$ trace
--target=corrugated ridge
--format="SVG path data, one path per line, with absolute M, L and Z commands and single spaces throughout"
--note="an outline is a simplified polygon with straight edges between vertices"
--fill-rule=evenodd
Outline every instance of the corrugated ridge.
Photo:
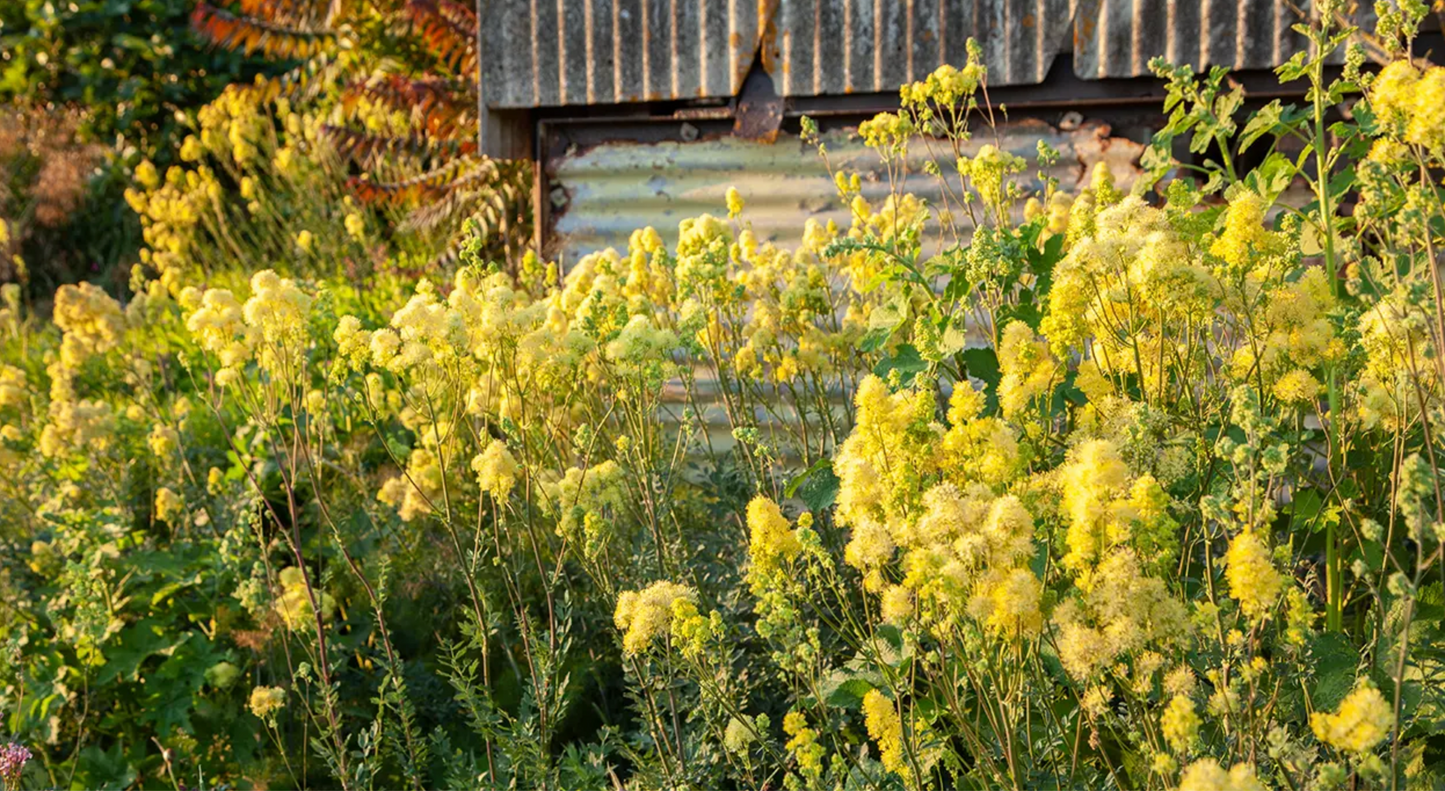
M 1124 78 L 1148 75 L 1148 62 L 1157 56 L 1198 68 L 1263 69 L 1280 65 L 1308 42 L 1290 27 L 1310 12 L 1310 0 L 1013 0 L 484 0 L 482 71 L 490 107 L 515 108 L 735 97 L 759 52 L 780 96 L 809 96 L 888 92 L 923 77 L 942 64 L 963 65 L 969 37 L 980 43 L 992 86 L 1041 84 L 1057 56 L 1072 51 L 1075 74 L 1084 79 Z M 1356 22 L 1369 30 L 1374 12 L 1362 7 Z
M 1307 38 L 1292 29 L 1292 25 L 1309 20 L 1310 0 L 1197 0 L 1077 0 L 1073 21 L 1074 71 L 1082 79 L 1124 78 L 1149 75 L 1148 61 L 1160 56 L 1175 64 L 1189 64 L 1201 71 L 1215 65 L 1233 70 L 1273 68 L 1285 62 L 1296 52 L 1309 47 Z
M 791 137 L 769 144 L 725 138 L 688 143 L 606 144 L 554 161 L 549 176 L 568 194 L 568 206 L 557 216 L 553 232 L 561 245 L 565 265 L 588 252 L 613 247 L 624 249 L 631 231 L 651 224 L 669 244 L 675 243 L 679 221 L 702 213 L 725 214 L 725 189 L 736 185 L 747 203 L 746 217 L 759 239 L 792 249 L 800 242 L 807 220 L 835 221 L 844 228 L 850 224 L 850 210 L 837 201 L 831 179 L 818 154 Z M 1112 141 L 1112 147 L 1101 145 L 1097 129 L 1089 127 L 1066 133 L 1036 120 L 1001 123 L 997 137 L 981 131 L 968 147 L 971 151 L 988 142 L 1033 161 L 1040 140 L 1061 151 L 1061 161 L 1049 170 L 1064 190 L 1072 190 L 1085 175 L 1084 163 L 1101 157 L 1120 161 L 1118 175 L 1127 176 L 1129 159 L 1137 154 L 1126 141 Z M 851 133 L 839 131 L 824 136 L 834 168 L 864 174 L 864 197 L 877 202 L 886 197 L 889 184 L 876 154 Z M 946 203 L 938 179 L 921 171 L 926 148 L 920 143 L 911 146 L 911 173 L 899 187 L 941 207 Z M 943 171 L 951 172 L 951 162 L 943 161 Z
M 483 69 L 489 104 L 498 109 L 635 102 L 735 95 L 753 62 L 761 39 L 759 0 L 487 0 L 482 21 Z
M 966 41 L 971 37 L 980 41 L 992 86 L 1039 84 L 1045 77 L 1057 54 L 1067 50 L 1069 27 L 1069 0 L 780 0 L 776 18 L 777 56 L 772 74 L 780 95 L 802 96 L 893 91 L 906 83 L 924 78 L 941 64 L 961 65 L 966 59 Z

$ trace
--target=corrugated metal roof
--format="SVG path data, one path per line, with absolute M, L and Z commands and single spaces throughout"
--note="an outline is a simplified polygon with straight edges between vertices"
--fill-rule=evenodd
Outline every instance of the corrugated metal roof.
M 675 244 L 679 221 L 703 213 L 726 214 L 725 191 L 736 185 L 748 206 L 745 215 L 759 239 L 791 248 L 799 243 L 807 219 L 832 220 L 847 228 L 850 209 L 838 202 L 831 178 L 818 154 L 790 135 L 770 144 L 729 137 L 686 143 L 606 143 L 575 154 L 563 154 L 547 164 L 551 183 L 564 189 L 568 204 L 557 213 L 552 231 L 565 265 L 586 253 L 610 247 L 624 249 L 631 231 L 651 224 L 669 244 Z M 988 142 L 1033 161 L 1040 140 L 1061 151 L 1060 162 L 1049 170 L 1064 190 L 1073 190 L 1095 161 L 1107 161 L 1121 183 L 1129 183 L 1138 171 L 1134 163 L 1143 146 L 1130 141 L 1106 136 L 1107 127 L 1088 125 L 1067 133 L 1037 120 L 1001 123 L 998 138 L 980 132 L 969 145 L 970 152 Z M 863 197 L 881 202 L 889 192 L 886 174 L 875 152 L 850 131 L 835 131 L 823 136 L 833 168 L 864 175 Z M 938 179 L 921 171 L 927 148 L 920 142 L 912 146 L 910 174 L 899 187 L 940 207 L 946 204 Z
M 1216 65 L 1234 69 L 1271 68 L 1287 61 L 1295 52 L 1308 47 L 1308 39 L 1290 28 L 1306 19 L 1298 8 L 1307 13 L 1309 2 L 1296 3 L 1276 0 L 1079 0 L 1073 16 L 1075 74 L 1084 79 L 1098 79 L 1149 75 L 1148 61 L 1158 56 L 1176 64 L 1188 63 L 1200 69 Z
M 483 0 L 483 90 L 488 106 L 499 109 L 705 98 L 725 99 L 736 95 L 759 55 L 780 96 L 806 96 L 886 92 L 925 76 L 942 63 L 963 64 L 968 37 L 980 41 L 992 86 L 1041 84 L 1058 54 L 1072 53 L 1075 74 L 1087 79 L 1147 76 L 1149 59 L 1158 56 L 1199 67 L 1268 68 L 1282 63 L 1308 42 L 1290 28 L 1310 9 L 1308 0 L 964 0 Z
M 493 108 L 505 108 L 622 103 L 668 99 L 735 96 L 754 60 L 766 16 L 757 0 L 484 0 L 482 22 L 482 79 L 487 103 Z
M 939 65 L 965 63 L 967 39 L 975 38 L 983 49 L 991 86 L 1034 84 L 1042 82 L 1057 53 L 1067 50 L 1070 30 L 1069 0 L 781 0 L 776 18 L 776 61 L 770 69 L 780 94 L 798 96 L 892 91 L 907 83 L 924 78 Z

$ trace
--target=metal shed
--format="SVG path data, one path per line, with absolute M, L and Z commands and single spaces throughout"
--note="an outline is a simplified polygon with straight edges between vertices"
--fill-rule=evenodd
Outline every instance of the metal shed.
M 845 157 L 849 168 L 868 174 L 877 165 L 848 131 L 866 116 L 897 106 L 897 89 L 946 63 L 962 64 L 969 37 L 982 45 L 992 103 L 1010 108 L 999 134 L 1022 150 L 1045 138 L 1066 155 L 1054 175 L 1070 188 L 1093 162 L 1104 157 L 1125 181 L 1149 131 L 1160 122 L 1160 86 L 1149 75 L 1150 59 L 1231 68 L 1256 98 L 1281 94 L 1271 70 L 1308 43 L 1292 28 L 1309 10 L 1286 0 L 694 0 L 480 0 L 482 148 L 493 156 L 526 157 L 537 163 L 534 199 L 540 246 L 566 258 L 625 241 L 632 224 L 652 224 L 667 237 L 683 216 L 721 209 L 725 188 L 736 182 L 756 212 L 754 223 L 780 241 L 796 238 L 807 218 L 840 211 L 818 198 L 830 193 L 822 163 L 791 134 L 801 114 L 820 119 L 829 136 L 829 149 Z

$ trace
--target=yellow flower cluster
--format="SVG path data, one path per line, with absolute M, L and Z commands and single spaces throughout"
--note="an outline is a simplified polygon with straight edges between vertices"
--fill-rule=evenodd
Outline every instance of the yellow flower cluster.
M 1344 352 L 1328 316 L 1336 304 L 1324 272 L 1312 267 L 1293 281 L 1285 280 L 1274 285 L 1247 286 L 1242 296 L 1226 298 L 1226 305 L 1244 315 L 1252 315 L 1248 330 L 1253 337 L 1250 342 L 1239 344 L 1229 361 L 1231 374 L 1237 382 L 1250 383 L 1261 381 L 1284 403 L 1296 403 L 1313 399 L 1321 386 L 1311 371 L 1337 360 Z
M 1246 273 L 1272 258 L 1282 255 L 1287 247 L 1284 235 L 1267 230 L 1264 225 L 1267 206 L 1258 194 L 1249 190 L 1240 190 L 1229 203 L 1224 216 L 1224 229 L 1211 245 L 1210 253 L 1224 261 L 1230 272 L 1240 274 Z
M 757 495 L 747 506 L 746 520 L 750 531 L 749 553 L 752 564 L 751 575 L 766 575 L 792 561 L 803 550 L 796 534 L 776 503 L 765 496 Z
M 410 451 L 404 473 L 390 478 L 377 491 L 377 500 L 398 510 L 399 517 L 406 523 L 431 513 L 439 507 L 443 491 L 443 469 L 436 450 L 438 430 L 422 430 L 418 432 L 423 443 Z
M 626 520 L 628 497 L 624 482 L 625 470 L 613 460 L 606 460 L 587 468 L 570 467 L 560 480 L 543 486 L 549 505 L 559 514 L 557 534 L 580 547 L 587 557 L 596 557 L 607 548 L 614 539 L 624 535 L 620 532 L 629 526 Z
M 1160 718 L 1160 729 L 1168 746 L 1177 753 L 1185 754 L 1191 750 L 1197 739 L 1201 722 L 1192 700 L 1187 695 L 1179 694 L 1172 698 Z
M 931 394 L 923 390 L 890 392 L 882 380 L 870 375 L 860 383 L 855 398 L 856 426 L 836 455 L 832 466 L 840 479 L 837 515 L 840 524 L 854 529 L 844 557 L 850 565 L 869 571 L 875 588 L 882 581 L 877 570 L 892 557 L 896 545 L 889 524 L 901 520 L 910 506 L 921 498 L 923 478 L 938 467 L 932 450 L 934 402 Z
M 1114 205 L 1106 205 L 1096 191 L 1086 191 L 1072 206 L 1070 251 L 1056 268 L 1049 296 L 1049 310 L 1039 326 L 1055 354 L 1064 359 L 1074 350 L 1086 350 L 1095 377 L 1132 377 L 1154 391 L 1162 387 L 1177 342 L 1190 336 L 1211 319 L 1215 307 L 1212 276 L 1174 226 L 1165 211 L 1149 206 L 1133 195 Z
M 804 788 L 815 788 L 823 770 L 822 759 L 825 749 L 818 742 L 818 732 L 808 726 L 803 714 L 795 709 L 784 716 L 783 731 L 790 738 L 784 747 L 794 756 L 797 763 L 797 770 L 804 780 Z
M 1431 66 L 1422 72 L 1409 60 L 1395 60 L 1386 66 L 1371 84 L 1369 94 L 1372 106 L 1383 122 L 1393 127 L 1396 134 L 1408 143 L 1426 148 L 1438 154 L 1445 153 L 1445 67 Z
M 102 290 L 90 283 L 61 286 L 56 292 L 53 320 L 63 333 L 58 357 L 49 362 L 47 369 L 50 379 L 50 399 L 47 418 L 39 439 L 38 448 L 45 457 L 54 457 L 76 450 L 106 450 L 115 429 L 115 414 L 110 404 L 100 399 L 82 398 L 76 391 L 76 381 L 82 366 L 93 357 L 106 354 L 120 346 L 127 328 L 127 319 L 119 304 Z M 8 373 L 4 380 L 12 392 L 25 378 Z
M 202 293 L 193 288 L 183 289 L 180 303 L 193 309 L 187 320 L 187 327 L 202 348 L 216 355 L 221 365 L 216 374 L 219 384 L 230 385 L 238 382 L 244 365 L 254 358 L 261 369 L 283 381 L 296 377 L 309 342 L 308 322 L 312 297 L 303 291 L 293 279 L 279 277 L 273 270 L 261 270 L 251 277 L 252 296 L 243 304 L 227 289 L 212 288 Z
M 180 516 L 184 506 L 184 499 L 169 487 L 161 487 L 155 492 L 154 503 L 155 516 L 159 521 L 175 524 L 176 517 Z
M 489 494 L 498 502 L 505 501 L 515 484 L 520 471 L 518 463 L 502 440 L 493 440 L 484 451 L 473 459 L 471 466 L 477 477 L 479 489 Z
M 275 715 L 285 707 L 286 691 L 278 687 L 258 686 L 253 689 L 249 699 L 248 707 L 253 714 L 260 719 L 270 722 L 274 722 Z
M 56 400 L 51 402 L 48 421 L 42 431 L 38 446 L 44 456 L 53 457 L 72 450 L 81 449 L 105 450 L 109 446 L 115 427 L 115 417 L 109 404 L 98 400 L 83 399 L 79 400 Z
M 27 374 L 22 369 L 6 364 L 0 364 L 0 409 L 19 407 L 24 405 L 29 396 L 28 379 Z
M 986 76 L 987 71 L 974 52 L 970 52 L 965 66 L 961 69 L 946 64 L 939 67 L 924 80 L 906 84 L 900 88 L 900 97 L 905 106 L 921 106 L 931 101 L 943 107 L 950 107 L 973 96 Z
M 640 591 L 625 591 L 620 594 L 614 617 L 615 626 L 623 633 L 623 650 L 629 655 L 635 655 L 646 651 L 656 638 L 670 634 L 675 611 L 675 603 L 681 598 L 696 604 L 696 592 L 689 587 L 668 581 L 659 581 Z
M 1022 172 L 1027 164 L 1023 158 L 1001 150 L 992 144 L 984 144 L 972 158 L 960 157 L 956 164 L 958 172 L 969 179 L 985 205 L 998 217 L 1007 210 L 1010 195 L 1011 177 Z
M 315 596 L 320 604 L 322 621 L 329 621 L 335 613 L 336 605 L 334 598 L 329 594 L 313 586 L 309 595 L 304 571 L 300 568 L 293 566 L 281 570 L 278 576 L 281 588 L 274 605 L 275 612 L 285 626 L 293 632 L 315 628 L 315 611 L 312 606 L 311 596 Z
M 1203 758 L 1193 763 L 1182 772 L 1177 791 L 1267 791 L 1267 787 L 1259 780 L 1252 765 L 1244 763 L 1236 764 L 1226 772 L 1214 758 Z
M 54 323 L 64 334 L 61 349 L 61 365 L 72 370 L 93 355 L 102 354 L 114 348 L 120 343 L 125 327 L 125 318 L 118 303 L 100 288 L 87 282 L 76 285 L 63 285 L 56 291 L 53 318 Z
M 726 222 L 710 215 L 704 215 L 683 220 L 679 228 L 679 240 L 677 244 L 675 278 L 679 292 L 684 296 L 697 295 L 710 297 L 714 302 L 727 302 L 728 296 L 727 277 L 732 259 L 733 232 Z
M 934 399 L 926 390 L 889 392 L 880 379 L 869 377 L 860 384 L 857 396 L 857 425 L 836 456 L 833 467 L 840 478 L 837 517 L 854 531 L 845 550 L 845 561 L 864 572 L 868 589 L 881 593 L 885 619 L 899 622 L 918 609 L 925 623 L 942 625 L 966 615 L 992 633 L 1011 638 L 1037 633 L 1042 624 L 1042 585 L 1028 565 L 1034 554 L 1034 517 L 1017 497 L 993 492 L 1018 471 L 1014 437 L 993 418 L 979 417 L 980 395 L 966 387 L 955 390 L 949 416 L 954 425 L 946 430 L 933 420 Z M 896 550 L 902 548 L 901 584 L 887 584 L 885 574 Z
M 1185 605 L 1170 592 L 1163 581 L 1143 574 L 1136 556 L 1131 550 L 1112 552 L 1091 574 L 1091 586 L 1079 599 L 1066 601 L 1055 612 L 1060 660 L 1069 674 L 1082 681 L 1093 679 L 1122 659 L 1148 648 L 1169 649 L 1180 645 L 1190 632 Z
M 1167 497 L 1155 478 L 1148 474 L 1133 476 L 1113 442 L 1095 438 L 1075 447 L 1060 472 L 1062 513 L 1067 517 L 1067 553 L 1062 560 L 1063 565 L 1078 576 L 1080 587 L 1086 590 L 1093 588 L 1093 572 L 1113 554 L 1120 552 L 1132 553 L 1138 558 L 1148 558 L 1153 567 L 1166 568 L 1177 550 L 1176 525 L 1167 512 Z
M 237 369 L 250 359 L 251 352 L 251 342 L 243 316 L 242 305 L 230 290 L 217 288 L 209 289 L 199 296 L 193 287 L 182 292 L 180 300 L 183 305 L 193 306 L 194 310 L 187 320 L 187 327 L 202 348 L 218 356 L 223 368 Z
M 312 298 L 300 289 L 293 279 L 279 277 L 273 270 L 262 270 L 251 277 L 252 297 L 243 305 L 242 312 L 246 325 L 252 332 L 259 351 L 257 361 L 261 368 L 279 377 L 288 377 L 294 374 L 309 338 L 307 325 Z
M 1418 369 L 1428 350 L 1427 329 L 1428 325 L 1422 307 L 1405 292 L 1396 291 L 1387 295 L 1361 316 L 1359 326 L 1361 341 L 1367 355 L 1366 374 L 1384 384 L 1392 384 L 1397 374 Z
M 1333 713 L 1316 712 L 1311 715 L 1310 724 L 1316 736 L 1323 742 L 1337 749 L 1352 753 L 1363 753 L 1372 750 L 1391 735 L 1395 720 L 1393 709 L 1380 692 L 1373 685 L 1366 682 L 1350 693 Z
M 757 383 L 771 380 L 780 385 L 791 385 L 810 376 L 830 376 L 846 359 L 859 335 L 856 312 L 840 325 L 837 321 L 838 306 L 847 302 L 846 287 L 836 270 L 820 259 L 820 252 L 837 233 L 810 219 L 803 247 L 793 253 L 767 244 L 743 251 L 750 265 L 735 272 L 732 280 L 741 287 L 742 305 L 717 321 L 709 321 L 706 330 L 699 335 L 701 344 L 719 359 L 728 359 L 738 376 Z M 744 342 L 734 347 L 734 326 Z M 684 304 L 684 316 L 694 307 Z M 751 232 L 745 230 L 742 239 L 749 240 Z
M 868 735 L 878 744 L 881 762 L 885 769 L 901 776 L 906 781 L 910 773 L 904 750 L 903 737 L 903 726 L 894 702 L 875 689 L 871 689 L 864 695 L 863 708 Z
M 1285 580 L 1275 568 L 1267 544 L 1254 528 L 1245 528 L 1231 542 L 1225 557 L 1225 572 L 1232 596 L 1239 602 L 1241 611 L 1254 622 L 1269 617 L 1285 588 Z
M 1007 417 L 1017 416 L 1051 391 L 1059 366 L 1050 351 L 1047 343 L 1037 338 L 1026 323 L 1014 320 L 1004 328 L 997 351 L 1002 376 L 998 389 L 999 403 Z
M 908 140 L 917 131 L 908 116 L 885 112 L 876 115 L 860 124 L 858 130 L 866 145 L 877 150 L 886 159 L 904 153 Z

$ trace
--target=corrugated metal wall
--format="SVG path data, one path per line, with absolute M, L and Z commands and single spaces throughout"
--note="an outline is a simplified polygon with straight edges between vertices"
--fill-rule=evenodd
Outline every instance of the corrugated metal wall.
M 761 241 L 775 241 L 780 247 L 796 248 L 808 219 L 835 220 L 845 229 L 850 223 L 849 209 L 838 201 L 831 179 L 818 153 L 790 135 L 770 144 L 727 137 L 691 142 L 605 143 L 577 153 L 565 153 L 547 164 L 552 183 L 566 192 L 566 204 L 554 216 L 553 237 L 566 265 L 588 252 L 610 247 L 624 249 L 631 231 L 651 224 L 670 245 L 675 243 L 680 220 L 704 213 L 726 215 L 725 196 L 728 186 L 737 186 L 747 205 L 746 216 Z M 1088 125 L 1066 132 L 1037 120 L 1002 123 L 997 138 L 981 133 L 970 143 L 970 154 L 987 142 L 1033 161 L 1039 140 L 1060 150 L 1060 162 L 1048 171 L 1065 190 L 1073 190 L 1096 161 L 1107 161 L 1120 184 L 1130 183 L 1138 171 L 1135 162 L 1143 147 L 1127 140 L 1108 137 L 1106 126 Z M 838 131 L 823 136 L 833 168 L 863 174 L 865 199 L 882 201 L 889 193 L 888 177 L 877 155 L 853 133 Z M 921 172 L 928 149 L 921 139 L 911 146 L 910 173 L 898 187 L 928 200 L 932 206 L 945 206 L 942 186 L 936 177 Z M 942 172 L 951 172 L 951 155 L 942 157 Z M 1030 167 L 1028 185 L 1039 187 L 1032 179 L 1036 169 Z M 959 192 L 955 173 L 953 190 Z
M 1283 62 L 1306 42 L 1289 28 L 1307 15 L 1310 3 L 1273 0 L 482 0 L 482 67 L 487 105 L 498 109 L 628 103 L 659 100 L 726 99 L 735 96 L 758 58 L 782 97 L 888 92 L 926 75 L 942 63 L 963 64 L 967 38 L 977 38 L 983 49 L 991 86 L 1031 85 L 1043 82 L 1057 55 L 1071 53 L 1076 74 L 1087 79 L 1147 76 L 1149 59 L 1159 56 L 1198 67 L 1269 68 Z

